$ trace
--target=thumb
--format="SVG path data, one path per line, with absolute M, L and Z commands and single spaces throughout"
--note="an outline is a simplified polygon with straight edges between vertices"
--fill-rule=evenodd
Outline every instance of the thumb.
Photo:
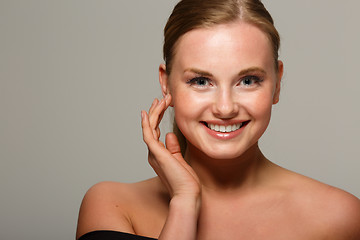
M 169 151 L 175 158 L 179 160 L 181 157 L 181 159 L 184 157 L 182 157 L 180 145 L 178 140 L 175 134 L 173 133 L 168 133 L 165 138 L 165 141 L 166 147 Z
M 166 147 L 168 150 L 181 165 L 193 176 L 196 181 L 200 184 L 198 177 L 190 165 L 186 162 L 181 153 L 181 150 L 179 142 L 175 134 L 171 132 L 172 133 L 168 133 L 165 138 Z

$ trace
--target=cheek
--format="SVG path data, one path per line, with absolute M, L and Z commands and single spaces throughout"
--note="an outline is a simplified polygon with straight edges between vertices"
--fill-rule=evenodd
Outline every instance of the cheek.
M 272 107 L 273 97 L 271 92 L 264 92 L 260 94 L 253 94 L 252 96 L 248 96 L 243 102 L 243 106 L 250 115 L 256 120 L 263 120 L 267 121 L 270 119 Z
M 204 112 L 206 108 L 209 104 L 211 102 L 209 98 L 206 94 L 200 94 L 193 91 L 188 91 L 184 90 L 182 91 L 173 91 L 172 96 L 173 100 L 173 104 L 175 115 L 176 117 L 177 115 L 184 116 L 191 116 L 195 117 L 195 115 Z
M 192 118 L 194 114 L 192 111 L 192 106 L 197 103 L 195 103 L 193 99 L 190 98 L 187 94 L 182 91 L 176 91 L 172 93 L 173 103 L 174 115 L 177 125 L 182 132 L 184 131 L 184 126 L 186 122 L 187 119 Z

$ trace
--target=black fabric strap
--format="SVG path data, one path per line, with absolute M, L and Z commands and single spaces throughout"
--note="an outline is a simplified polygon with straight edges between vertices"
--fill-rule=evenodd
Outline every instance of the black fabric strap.
M 156 240 L 156 239 L 127 233 L 115 231 L 105 230 L 100 230 L 96 231 L 93 231 L 85 234 L 81 236 L 78 240 Z

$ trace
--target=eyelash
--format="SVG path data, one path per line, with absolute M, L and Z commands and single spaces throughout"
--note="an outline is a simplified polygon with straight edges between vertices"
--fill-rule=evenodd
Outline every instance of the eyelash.
M 254 84 L 260 84 L 263 80 L 263 79 L 257 76 L 253 75 L 249 75 L 244 77 L 243 77 L 240 82 L 240 85 L 245 85 L 243 86 L 249 87 Z M 252 83 L 245 84 L 244 81 L 252 81 Z
M 197 77 L 190 79 L 187 83 L 190 85 L 195 85 L 200 87 L 204 87 L 209 85 L 210 83 L 210 79 L 209 79 L 205 77 Z M 199 85 L 200 81 L 204 81 L 207 83 L 205 84 L 200 84 Z
M 247 87 L 250 87 L 255 84 L 259 84 L 264 81 L 263 80 L 263 79 L 257 76 L 253 75 L 249 75 L 240 79 L 238 86 L 239 85 Z M 206 77 L 196 77 L 191 79 L 186 83 L 188 84 L 192 86 L 192 85 L 196 85 L 198 87 L 205 87 L 211 84 L 211 80 Z M 245 81 L 251 81 L 251 83 L 249 83 L 245 84 Z M 200 81 L 203 81 L 202 85 L 201 83 L 200 85 Z

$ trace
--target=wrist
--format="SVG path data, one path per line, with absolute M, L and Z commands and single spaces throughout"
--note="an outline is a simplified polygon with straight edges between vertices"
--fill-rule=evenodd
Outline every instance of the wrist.
M 190 214 L 188 215 L 192 215 L 196 218 L 197 218 L 200 210 L 201 204 L 201 196 L 200 194 L 197 194 L 193 195 L 183 195 L 173 196 L 173 197 L 170 201 L 169 207 L 171 211 L 180 212 L 185 215 Z
M 197 235 L 197 223 L 199 215 L 201 203 L 201 199 L 200 195 L 174 195 L 169 204 L 169 211 L 167 219 L 163 229 L 159 237 L 159 240 L 175 239 L 182 240 L 195 240 Z

